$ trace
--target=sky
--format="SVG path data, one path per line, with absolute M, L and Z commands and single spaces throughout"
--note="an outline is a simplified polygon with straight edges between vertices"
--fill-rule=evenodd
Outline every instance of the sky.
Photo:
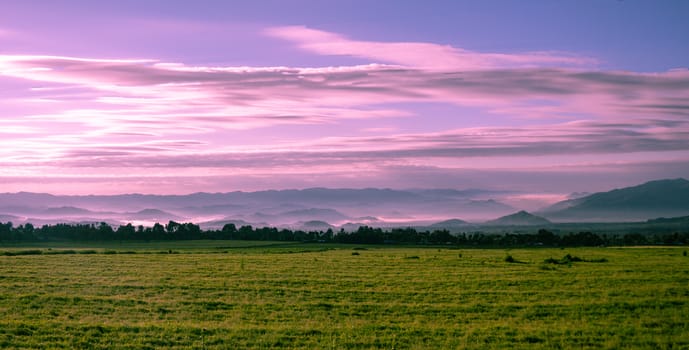
M 600 191 L 663 178 L 689 177 L 689 1 L 622 0 L 535 1 L 349 1 L 176 1 L 172 0 L 64 1 L 0 0 L 0 192 L 28 191 L 61 194 L 106 194 L 129 193 L 175 194 L 317 187 L 352 188 L 481 188 L 513 191 L 526 199 L 557 200 L 570 193 Z

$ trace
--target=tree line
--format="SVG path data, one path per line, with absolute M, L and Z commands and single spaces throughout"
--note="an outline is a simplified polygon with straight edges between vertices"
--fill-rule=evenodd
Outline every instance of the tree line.
M 587 231 L 557 234 L 545 229 L 541 229 L 534 233 L 498 233 L 466 232 L 454 234 L 445 229 L 433 230 L 418 230 L 414 228 L 397 228 L 385 229 L 366 226 L 360 226 L 357 230 L 349 232 L 342 230 L 336 232 L 331 229 L 324 231 L 308 231 L 269 227 L 255 228 L 249 225 L 238 227 L 231 223 L 226 224 L 222 229 L 202 229 L 196 224 L 171 221 L 164 225 L 157 223 L 149 227 L 126 224 L 115 228 L 104 222 L 96 224 L 59 224 L 36 227 L 29 223 L 15 226 L 10 222 L 0 224 L 0 242 L 61 241 L 122 241 L 137 240 L 142 241 L 161 240 L 242 240 L 352 243 L 357 244 L 420 244 L 495 247 L 518 246 L 598 246 L 621 245 L 689 245 L 689 232 L 646 234 L 635 233 L 619 234 L 599 234 Z

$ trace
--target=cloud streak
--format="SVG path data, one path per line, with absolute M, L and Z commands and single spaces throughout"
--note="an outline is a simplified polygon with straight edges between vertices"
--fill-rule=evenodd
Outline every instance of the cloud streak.
M 553 52 L 533 52 L 517 54 L 489 53 L 477 52 L 445 45 L 417 42 L 381 42 L 353 40 L 339 34 L 310 28 L 303 26 L 285 26 L 266 29 L 264 34 L 293 42 L 302 49 L 322 55 L 334 55 L 351 56 L 412 67 L 430 69 L 457 70 L 468 70 L 501 68 L 532 67 L 547 65 L 560 65 L 573 66 L 594 64 L 596 61 L 590 58 Z
M 382 102 L 418 101 L 443 102 L 488 108 L 498 113 L 519 113 L 516 117 L 585 113 L 595 118 L 648 115 L 685 116 L 689 111 L 684 99 L 689 93 L 689 70 L 677 70 L 656 74 L 623 72 L 585 71 L 552 68 L 439 72 L 378 65 L 314 68 L 262 67 L 197 67 L 143 60 L 104 60 L 58 57 L 26 56 L 1 56 L 0 61 L 0 75 L 46 83 L 76 86 L 88 91 L 87 102 L 100 105 L 103 115 L 140 113 L 142 118 L 156 120 L 156 116 L 166 115 L 168 120 L 185 118 L 239 128 L 252 127 L 278 123 L 321 123 L 343 118 L 364 118 L 407 114 L 403 111 L 361 109 Z M 42 91 L 41 97 L 59 99 L 65 96 Z M 534 104 L 533 101 L 546 101 L 548 104 Z M 126 106 L 118 113 L 117 106 Z
M 173 140 L 104 144 L 73 145 L 64 148 L 46 158 L 33 160 L 34 166 L 46 167 L 146 169 L 215 169 L 219 172 L 251 171 L 266 172 L 279 170 L 293 173 L 297 169 L 307 172 L 361 167 L 374 169 L 379 165 L 423 164 L 452 168 L 478 169 L 495 168 L 497 163 L 506 168 L 529 168 L 570 164 L 589 164 L 589 155 L 608 155 L 602 162 L 613 163 L 623 158 L 620 154 L 649 154 L 665 152 L 683 160 L 689 160 L 689 123 L 673 123 L 671 127 L 657 127 L 655 120 L 644 124 L 638 123 L 618 124 L 583 122 L 574 122 L 555 125 L 514 128 L 470 128 L 439 133 L 415 134 L 369 137 L 325 138 L 314 141 L 303 141 L 277 145 L 256 146 L 249 148 L 234 147 L 221 150 L 209 150 L 206 143 L 196 140 Z M 15 166 L 25 161 L 21 158 L 0 165 Z M 544 157 L 545 161 L 534 161 L 535 157 Z
M 25 55 L 0 55 L 0 85 L 21 82 L 21 92 L 0 97 L 5 105 L 11 105 L 0 121 L 0 177 L 49 173 L 68 177 L 90 172 L 118 176 L 163 174 L 173 168 L 181 176 L 268 176 L 275 173 L 296 174 L 321 179 L 332 173 L 343 179 L 365 172 L 390 178 L 389 169 L 439 168 L 452 175 L 461 170 L 487 171 L 500 166 L 506 171 L 575 165 L 586 166 L 588 158 L 608 165 L 632 155 L 648 161 L 689 161 L 689 69 L 679 69 L 655 73 L 594 70 L 594 59 L 550 52 L 513 54 L 483 53 L 429 43 L 383 43 L 351 40 L 342 35 L 301 27 L 279 27 L 266 30 L 266 34 L 293 42 L 303 49 L 317 54 L 354 56 L 380 62 L 355 66 L 293 67 L 204 66 L 149 59 L 118 59 Z M 402 120 L 420 128 L 438 118 L 425 110 L 405 107 L 408 103 L 449 104 L 457 109 L 449 126 L 430 131 L 398 131 Z M 464 120 L 473 118 L 460 108 L 473 108 L 496 126 L 466 126 Z M 355 121 L 364 134 L 344 130 L 347 123 Z

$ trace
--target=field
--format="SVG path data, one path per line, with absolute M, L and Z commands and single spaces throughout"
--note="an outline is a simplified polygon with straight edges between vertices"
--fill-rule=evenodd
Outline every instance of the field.
M 0 333 L 0 348 L 93 349 L 216 349 L 239 348 L 400 349 L 505 348 L 543 349 L 598 348 L 689 348 L 689 258 L 684 247 L 645 248 L 519 249 L 453 249 L 433 247 L 390 247 L 214 241 L 188 242 L 126 243 L 0 246 Z

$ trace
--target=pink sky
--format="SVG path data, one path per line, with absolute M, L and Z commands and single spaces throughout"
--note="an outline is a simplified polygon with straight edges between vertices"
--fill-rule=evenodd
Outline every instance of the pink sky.
M 430 33 L 425 40 L 382 39 L 380 33 L 368 37 L 297 23 L 289 24 L 176 17 L 156 18 L 144 12 L 83 24 L 84 37 L 75 34 L 75 28 L 57 30 L 51 43 L 41 36 L 47 28 L 0 22 L 0 121 L 0 192 L 25 191 L 78 194 L 223 192 L 227 191 L 316 187 L 466 188 L 475 187 L 523 191 L 523 198 L 555 198 L 568 192 L 606 190 L 653 179 L 689 176 L 689 70 L 682 64 L 652 70 L 614 69 L 614 64 L 590 50 L 581 52 L 544 48 L 521 50 L 484 50 L 435 41 Z M 256 58 L 240 58 L 225 47 L 214 53 L 203 45 L 216 45 L 222 36 L 243 52 L 254 52 Z M 169 55 L 167 44 L 177 36 L 190 57 Z M 160 41 L 160 54 L 139 49 L 146 40 Z M 113 42 L 114 50 L 98 44 L 98 34 Z M 15 9 L 15 15 L 31 16 L 26 9 Z M 107 15 L 92 8 L 94 18 Z

